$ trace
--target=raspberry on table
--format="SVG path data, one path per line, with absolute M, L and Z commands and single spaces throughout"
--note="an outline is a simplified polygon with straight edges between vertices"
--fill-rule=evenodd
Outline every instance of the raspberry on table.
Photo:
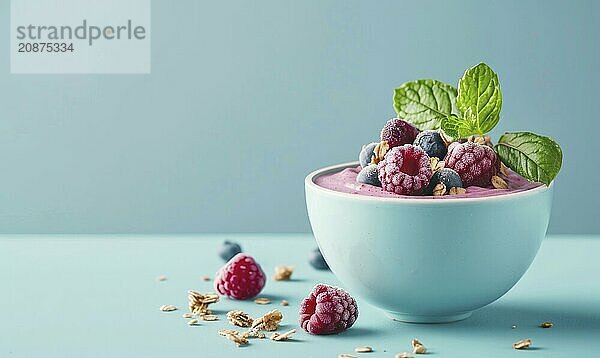
M 299 325 L 310 334 L 321 335 L 339 333 L 351 327 L 358 317 L 358 308 L 355 300 L 346 292 L 343 289 L 323 284 L 317 284 L 307 298 L 304 299 L 300 307 L 300 312 Z
M 412 144 L 419 132 L 417 128 L 405 121 L 398 118 L 392 118 L 385 124 L 381 131 L 380 135 L 381 141 L 387 141 L 390 147 L 395 147 L 400 146 L 406 144 Z
M 386 191 L 402 195 L 416 195 L 420 194 L 426 189 L 432 175 L 432 171 L 430 161 L 430 157 L 420 148 L 410 144 L 407 144 L 402 146 L 393 148 L 387 153 L 383 161 L 378 164 L 378 175 L 382 188 Z
M 454 142 L 448 148 L 448 152 L 445 158 L 445 167 L 455 170 L 460 176 L 464 186 L 475 186 L 488 187 L 491 183 L 491 178 L 499 172 L 500 167 L 500 163 L 494 150 L 488 146 L 471 142 L 463 142 L 465 143 Z
M 215 289 L 219 294 L 227 296 L 233 299 L 242 300 L 256 296 L 264 288 L 266 281 L 266 277 L 260 265 L 250 256 L 240 252 L 224 265 L 217 273 L 214 282 Z

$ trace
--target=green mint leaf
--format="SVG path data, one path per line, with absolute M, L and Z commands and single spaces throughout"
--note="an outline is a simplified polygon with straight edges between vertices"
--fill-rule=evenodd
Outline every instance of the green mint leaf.
M 418 81 L 408 82 L 395 89 L 393 98 L 394 106 L 399 118 L 406 120 L 421 130 L 434 129 L 440 128 L 440 123 L 442 119 L 453 113 L 457 113 L 456 106 L 457 89 L 450 85 L 434 80 L 416 80 Z
M 465 114 L 466 119 L 453 115 L 448 116 L 442 119 L 441 126 L 442 130 L 448 135 L 454 139 L 458 139 L 465 138 L 474 134 L 478 134 L 477 129 L 473 125 L 473 115 L 469 109 Z
M 522 176 L 531 181 L 536 181 L 549 185 L 559 172 L 562 164 L 562 151 L 559 145 L 553 139 L 528 132 L 516 132 L 514 133 L 506 133 L 500 137 L 498 144 L 494 147 L 497 153 L 504 164 Z
M 471 132 L 467 135 L 483 135 L 490 131 L 495 127 L 499 120 L 499 116 L 502 104 L 502 98 L 499 84 L 498 77 L 488 65 L 481 63 L 467 70 L 459 82 L 458 93 L 456 104 L 458 108 L 463 115 L 470 123 L 464 126 L 471 128 Z
M 461 127 L 464 123 L 463 119 L 458 117 L 454 115 L 450 115 L 442 120 L 441 123 L 441 128 L 444 132 L 446 134 L 451 137 L 456 139 L 461 137 L 460 133 L 463 129 Z

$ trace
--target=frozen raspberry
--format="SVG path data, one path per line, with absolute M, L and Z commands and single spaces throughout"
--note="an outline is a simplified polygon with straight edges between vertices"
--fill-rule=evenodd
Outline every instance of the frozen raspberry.
M 264 286 L 266 281 L 265 275 L 259 264 L 251 257 L 243 253 L 239 253 L 226 263 L 217 273 L 214 282 L 214 287 L 217 292 L 230 298 L 241 300 L 253 297 L 260 293 Z
M 392 118 L 385 124 L 381 131 L 380 137 L 382 141 L 387 141 L 390 147 L 390 148 L 407 144 L 412 144 L 419 132 L 419 130 L 406 121 L 396 118 Z
M 378 164 L 378 176 L 382 186 L 385 191 L 392 192 L 402 195 L 417 195 L 422 193 L 429 183 L 432 174 L 430 158 L 421 148 L 408 144 L 402 146 L 393 148 L 387 153 L 383 161 Z
M 465 187 L 470 186 L 479 186 L 486 187 L 491 184 L 491 178 L 499 172 L 500 163 L 493 149 L 488 146 L 474 143 L 475 142 L 466 142 L 462 143 L 454 142 L 448 148 L 448 152 L 445 158 L 445 167 L 455 170 L 460 176 Z
M 358 308 L 355 300 L 346 292 L 340 288 L 330 286 L 323 284 L 317 284 L 308 297 L 304 299 L 300 307 L 300 312 L 299 325 L 306 331 L 312 334 L 319 335 L 332 334 L 341 332 L 352 326 L 356 320 L 358 315 Z

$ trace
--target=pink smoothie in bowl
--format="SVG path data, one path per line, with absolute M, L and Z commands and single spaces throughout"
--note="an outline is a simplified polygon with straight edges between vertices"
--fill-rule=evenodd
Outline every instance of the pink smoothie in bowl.
M 466 193 L 458 195 L 430 196 L 417 196 L 399 195 L 392 192 L 385 191 L 380 187 L 367 184 L 357 183 L 356 178 L 361 169 L 358 165 L 349 165 L 349 167 L 336 172 L 324 174 L 315 178 L 314 181 L 318 186 L 339 192 L 374 197 L 424 199 L 438 199 L 443 200 L 455 198 L 476 198 L 496 196 L 525 191 L 539 187 L 545 184 L 537 182 L 531 182 L 509 169 L 507 174 L 504 178 L 508 185 L 508 189 L 498 189 L 491 187 L 485 187 L 470 186 L 466 188 Z

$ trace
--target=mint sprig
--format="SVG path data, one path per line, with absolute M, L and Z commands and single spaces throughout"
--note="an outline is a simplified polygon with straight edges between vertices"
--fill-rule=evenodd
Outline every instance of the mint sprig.
M 490 67 L 484 63 L 481 63 L 467 70 L 459 82 L 457 102 L 457 107 L 464 116 L 466 121 L 470 123 L 476 134 L 482 135 L 490 131 L 495 127 L 499 120 L 502 103 L 502 99 L 498 77 Z
M 454 138 L 465 138 L 471 135 L 483 135 L 493 129 L 499 121 L 502 102 L 502 98 L 497 74 L 486 64 L 482 63 L 467 70 L 459 82 L 457 101 L 457 106 L 462 116 L 448 116 L 442 120 L 441 127 L 447 134 Z
M 411 123 L 421 130 L 441 128 L 445 133 L 456 140 L 474 135 L 482 136 L 491 131 L 499 122 L 502 103 L 502 97 L 497 74 L 486 63 L 481 63 L 465 71 L 456 89 L 450 85 L 434 80 L 419 80 L 406 83 L 394 90 L 394 107 L 399 117 Z M 528 132 L 504 133 L 495 147 L 496 152 L 504 164 L 528 180 L 541 182 L 549 185 L 559 172 L 562 164 L 562 150 L 553 139 Z
M 495 148 L 496 152 L 504 164 L 522 176 L 531 181 L 536 181 L 549 185 L 559 172 L 562 164 L 562 151 L 559 145 L 555 141 L 550 138 L 527 132 L 516 132 L 514 133 L 506 133 L 501 136 Z
M 473 116 L 470 110 L 462 117 L 452 115 L 448 116 L 442 120 L 441 125 L 442 130 L 448 135 L 453 138 L 458 139 L 462 138 L 466 138 L 470 136 L 474 133 L 478 133 L 474 126 L 474 121 Z M 468 117 L 468 120 L 464 119 Z
M 439 81 L 426 79 L 406 83 L 395 89 L 393 99 L 394 103 L 394 107 L 399 117 L 409 122 L 421 130 L 438 129 L 443 118 L 453 113 L 457 113 L 456 108 L 457 88 Z

